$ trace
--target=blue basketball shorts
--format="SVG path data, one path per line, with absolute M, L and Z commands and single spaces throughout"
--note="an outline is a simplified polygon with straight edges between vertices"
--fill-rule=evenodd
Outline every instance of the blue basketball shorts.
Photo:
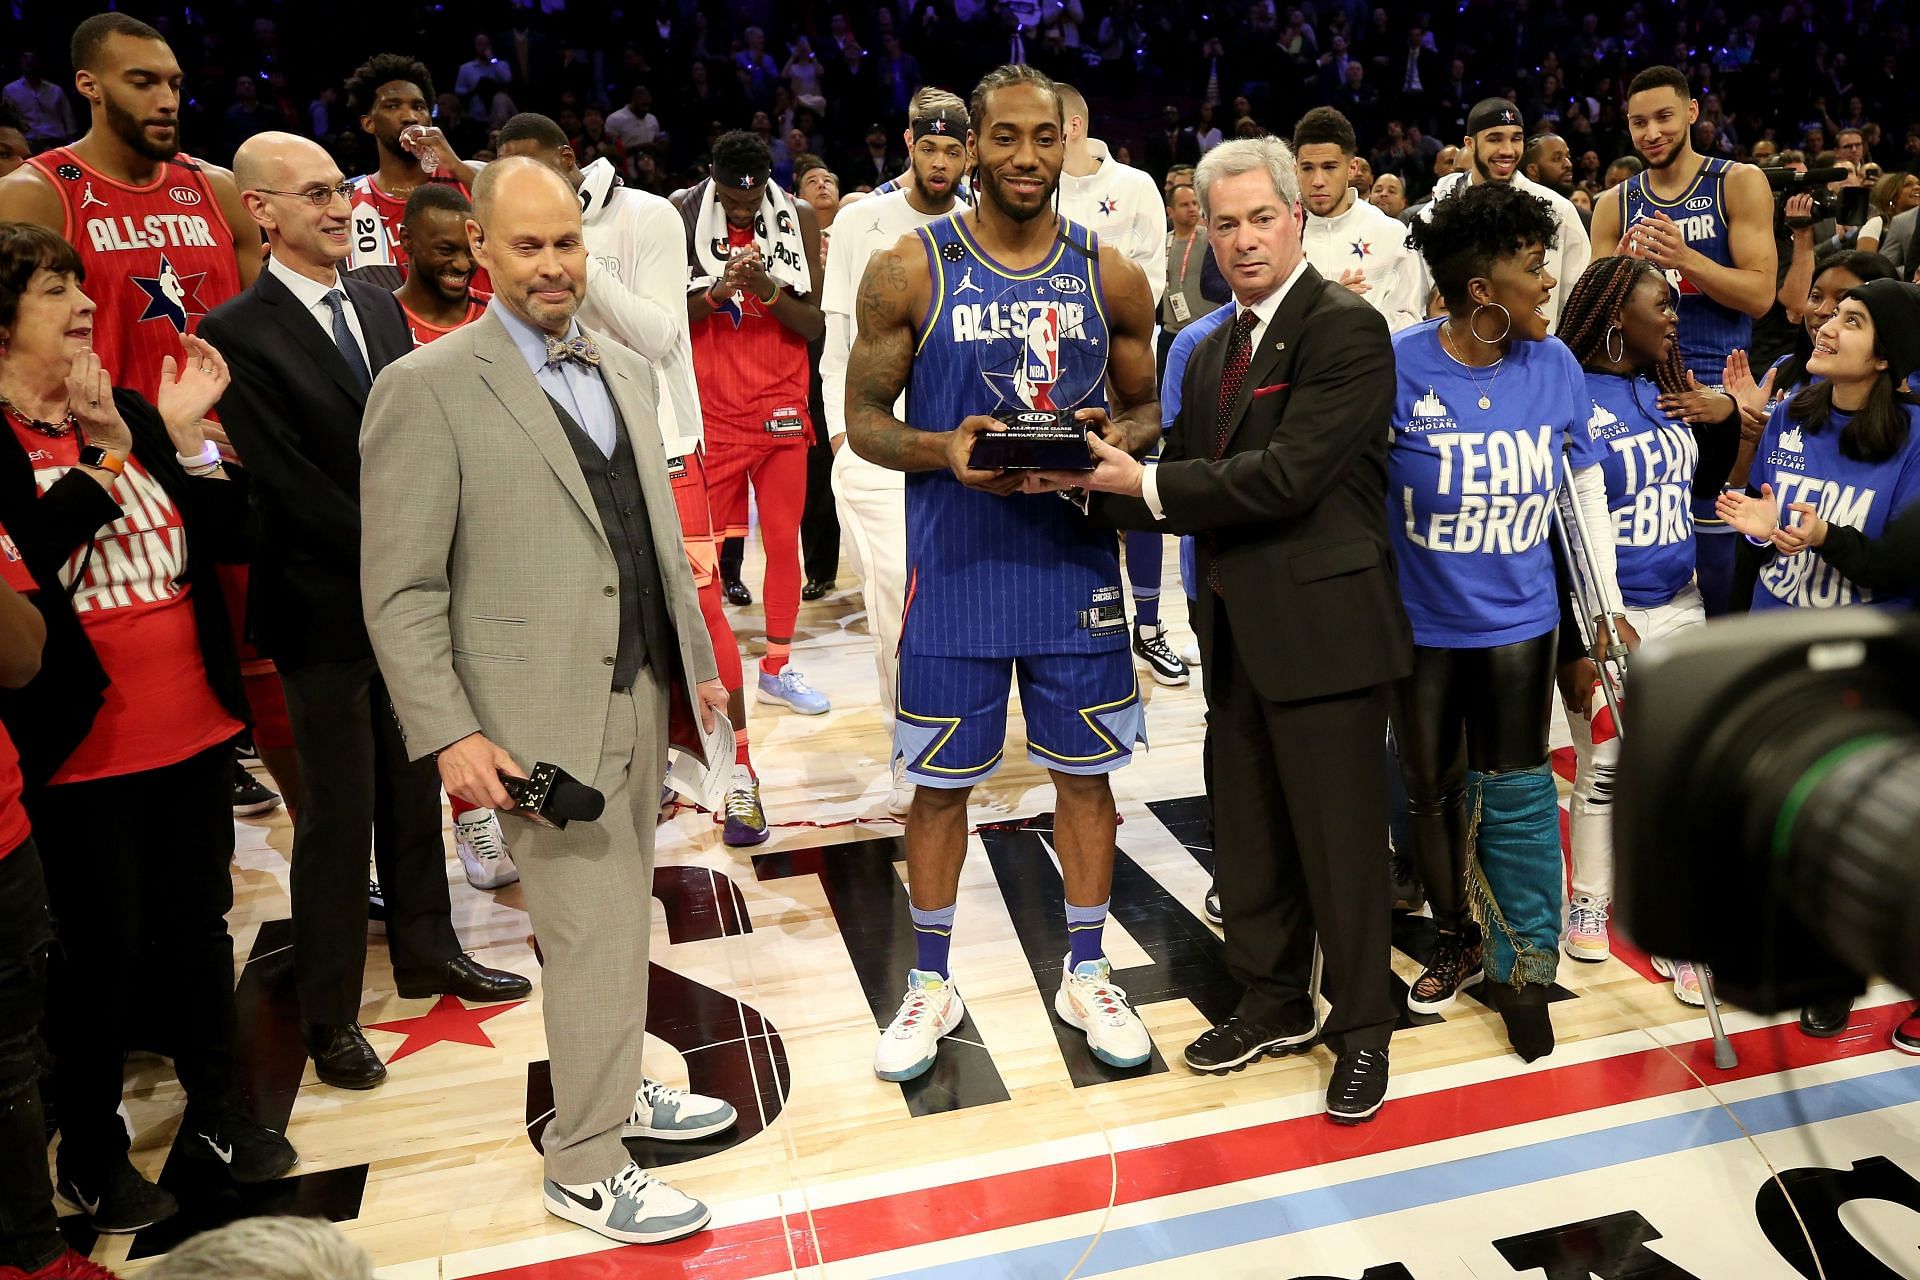
M 1100 775 L 1113 772 L 1129 762 L 1135 745 L 1145 745 L 1144 712 L 1130 651 L 1124 647 L 1096 653 L 1026 655 L 1018 658 L 918 654 L 904 640 L 901 647 L 894 755 L 905 760 L 908 779 L 916 785 L 952 789 L 971 786 L 993 775 L 1004 758 L 1010 690 L 1017 680 L 1027 733 L 1028 759 L 1046 769 L 1069 774 Z

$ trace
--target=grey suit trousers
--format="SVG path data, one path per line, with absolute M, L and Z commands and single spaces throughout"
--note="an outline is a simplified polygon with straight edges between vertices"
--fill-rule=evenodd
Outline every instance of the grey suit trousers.
M 630 691 L 610 694 L 601 759 L 591 783 L 606 796 L 601 820 L 554 830 L 509 816 L 502 818 L 543 958 L 542 989 L 555 1108 L 542 1140 L 547 1176 L 564 1183 L 583 1184 L 612 1176 L 630 1159 L 620 1136 L 642 1081 L 641 1057 L 645 1033 L 656 816 L 666 756 L 667 691 L 650 666 Z

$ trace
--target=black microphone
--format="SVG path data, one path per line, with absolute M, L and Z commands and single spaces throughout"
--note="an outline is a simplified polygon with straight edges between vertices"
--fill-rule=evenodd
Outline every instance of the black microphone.
M 537 823 L 557 829 L 564 829 L 570 821 L 594 822 L 599 819 L 605 808 L 605 797 L 599 790 L 578 781 L 557 765 L 536 761 L 529 777 L 521 778 L 499 772 L 500 781 L 515 802 L 510 812 Z

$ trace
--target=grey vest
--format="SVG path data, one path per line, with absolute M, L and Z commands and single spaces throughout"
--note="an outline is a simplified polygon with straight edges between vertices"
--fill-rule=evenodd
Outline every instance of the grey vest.
M 610 684 L 616 690 L 631 689 L 644 665 L 657 664 L 662 677 L 669 679 L 676 647 L 636 460 L 618 404 L 609 391 L 616 424 L 616 442 L 612 456 L 607 456 L 579 424 L 551 395 L 547 398 L 572 447 L 590 491 L 618 569 L 618 593 L 621 603 L 618 644 Z

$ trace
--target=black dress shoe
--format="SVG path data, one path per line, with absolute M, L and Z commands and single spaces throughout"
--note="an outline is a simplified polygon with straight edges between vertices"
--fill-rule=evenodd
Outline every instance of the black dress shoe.
M 1799 1017 L 1799 1028 L 1803 1034 L 1816 1038 L 1834 1038 L 1847 1028 L 1850 1018 L 1852 1002 L 1849 998 L 1809 1004 L 1803 1008 Z
M 395 970 L 396 989 L 401 998 L 414 999 L 438 995 L 452 995 L 470 1003 L 485 1003 L 524 998 L 531 993 L 531 980 L 509 972 L 488 968 L 479 964 L 469 955 L 462 953 L 434 968 L 423 970 Z
M 1187 1047 L 1183 1058 L 1192 1070 L 1207 1073 L 1223 1073 L 1239 1069 L 1266 1053 L 1281 1056 L 1309 1051 L 1318 1033 L 1318 1027 L 1311 1018 L 1302 1023 L 1289 1026 L 1234 1017 L 1204 1033 Z
M 1370 1120 L 1380 1109 L 1387 1092 L 1389 1054 L 1386 1047 L 1361 1049 L 1339 1054 L 1327 1089 L 1326 1108 L 1328 1116 L 1338 1124 L 1358 1124 Z
M 728 602 L 737 606 L 747 606 L 753 603 L 752 593 L 740 579 L 723 579 L 723 595 Z
M 327 1026 L 309 1026 L 306 1031 L 306 1046 L 321 1082 L 335 1087 L 360 1090 L 374 1088 L 386 1078 L 386 1069 L 357 1024 L 347 1023 Z
M 834 581 L 827 579 L 818 579 L 808 578 L 802 587 L 801 598 L 805 601 L 818 601 L 831 593 L 834 588 Z

